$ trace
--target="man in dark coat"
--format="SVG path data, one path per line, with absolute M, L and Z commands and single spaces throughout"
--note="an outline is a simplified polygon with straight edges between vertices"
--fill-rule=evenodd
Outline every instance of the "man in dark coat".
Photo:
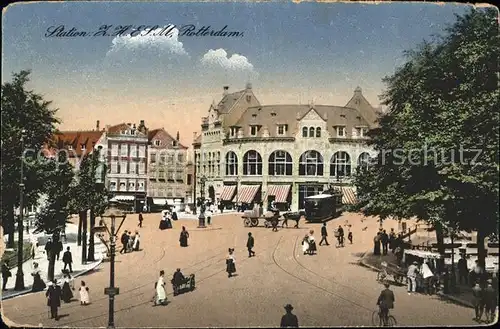
M 54 243 L 55 252 L 56 256 L 56 260 L 59 260 L 60 256 L 60 254 L 63 250 L 63 243 L 60 241 L 58 241 Z
M 388 247 L 389 237 L 385 230 L 384 229 L 381 235 L 382 253 L 383 255 L 387 255 L 388 251 Z
M 254 239 L 251 232 L 249 232 L 248 235 L 247 245 L 246 245 L 248 250 L 249 256 L 250 257 L 255 256 L 255 252 L 252 250 L 254 246 Z
M 11 278 L 12 274 L 8 267 L 4 262 L 2 265 L 2 271 L 3 289 L 1 290 L 5 291 L 6 289 L 6 285 L 9 278 L 10 276 Z
M 122 249 L 121 248 L 120 253 L 126 253 L 127 251 L 128 240 L 128 236 L 127 231 L 124 231 L 124 232 L 121 237 Z
M 459 275 L 459 282 L 461 285 L 462 281 L 464 281 L 466 285 L 468 282 L 468 278 L 469 272 L 467 264 L 467 261 L 463 252 L 460 259 L 457 264 Z
M 377 304 L 379 307 L 380 311 L 380 315 L 386 325 L 387 325 L 388 321 L 388 319 L 389 309 L 393 309 L 395 300 L 394 294 L 389 288 L 389 284 L 390 283 L 386 282 L 384 284 L 385 288 L 378 297 Z
M 51 251 L 54 246 L 51 239 L 49 238 L 45 246 L 45 249 L 44 247 L 47 257 L 48 261 L 49 260 L 50 254 Z
M 65 271 L 67 266 L 69 266 L 69 270 L 71 274 L 72 272 L 72 255 L 70 251 L 70 247 L 67 247 L 67 251 L 64 252 L 62 260 L 64 264 L 64 268 L 62 269 Z
M 288 305 L 285 305 L 286 314 L 282 316 L 281 321 L 280 327 L 284 328 L 289 327 L 293 327 L 297 328 L 299 327 L 298 320 L 297 316 L 291 313 L 294 307 L 290 304 L 286 304 Z
M 324 241 L 328 247 L 329 244 L 327 240 L 328 233 L 327 232 L 326 223 L 323 223 L 323 225 L 321 229 L 321 234 L 322 238 L 319 243 L 320 247 Z
M 479 280 L 478 280 L 475 285 L 472 289 L 473 297 L 474 297 L 473 302 L 474 307 L 475 311 L 475 316 L 474 320 L 478 321 L 478 323 L 481 319 L 483 314 L 484 304 L 483 305 L 484 299 L 484 292 L 480 285 Z
M 493 323 L 494 321 L 496 308 L 497 306 L 497 302 L 498 294 L 492 284 L 493 280 L 489 279 L 487 281 L 487 286 L 484 290 L 483 295 L 483 304 L 485 307 L 485 311 L 486 319 L 489 323 Z
M 139 220 L 138 227 L 142 227 L 143 217 L 142 212 L 140 212 L 138 216 L 138 222 Z
M 55 279 L 54 282 L 51 284 L 46 292 L 46 297 L 48 297 L 47 304 L 50 308 L 51 314 L 51 318 L 53 318 L 57 321 L 59 320 L 58 315 L 58 307 L 60 307 L 61 297 L 62 297 L 61 288 L 57 285 L 57 281 Z
M 396 235 L 394 229 L 395 228 L 391 228 L 391 232 L 389 234 L 389 249 L 391 249 L 392 253 L 394 253 L 396 246 L 395 247 Z
M 343 247 L 344 245 L 344 233 L 343 229 L 341 225 L 340 224 L 337 231 L 338 233 L 338 240 L 339 246 Z

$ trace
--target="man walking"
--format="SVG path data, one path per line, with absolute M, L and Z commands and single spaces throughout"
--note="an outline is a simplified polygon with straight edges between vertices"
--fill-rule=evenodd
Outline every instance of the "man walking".
M 68 246 L 66 251 L 64 252 L 62 260 L 64 264 L 64 266 L 63 270 L 66 271 L 66 267 L 69 266 L 69 270 L 71 274 L 72 272 L 72 255 L 70 251 L 70 247 Z
M 457 264 L 459 275 L 459 282 L 461 285 L 463 280 L 465 284 L 468 284 L 468 277 L 469 269 L 468 271 L 467 261 L 463 252 L 460 259 Z
M 60 254 L 63 250 L 63 245 L 61 241 L 58 241 L 54 243 L 55 252 L 56 258 L 56 260 L 59 260 Z
M 484 292 L 480 285 L 479 280 L 478 280 L 472 290 L 474 299 L 473 298 L 473 303 L 475 311 L 475 316 L 474 320 L 479 321 L 477 322 L 481 321 L 482 315 L 483 315 L 484 303 L 483 305 L 484 299 Z
M 126 253 L 127 249 L 128 242 L 128 238 L 127 231 L 125 230 L 121 237 L 122 249 L 120 250 L 120 254 L 122 253 Z
M 388 247 L 389 237 L 385 230 L 384 229 L 381 235 L 382 253 L 383 255 L 387 255 L 388 251 Z
M 254 246 L 254 239 L 251 232 L 249 232 L 248 235 L 247 245 L 246 245 L 248 250 L 249 256 L 250 257 L 255 256 L 255 252 L 252 250 Z
M 6 285 L 9 278 L 10 276 L 11 278 L 12 274 L 8 267 L 4 262 L 2 265 L 2 272 L 1 270 L 2 275 L 3 285 L 3 289 L 1 290 L 5 291 L 6 289 Z
M 52 250 L 53 246 L 54 248 L 51 238 L 49 238 L 45 246 L 45 249 L 44 247 L 47 256 L 47 260 L 49 260 L 50 254 Z
M 324 241 L 328 247 L 329 244 L 327 240 L 327 236 L 328 236 L 327 232 L 326 223 L 323 223 L 323 225 L 321 229 L 321 234 L 322 238 L 319 243 L 320 247 Z
M 338 236 L 338 243 L 339 247 L 344 247 L 344 231 L 341 225 L 340 224 L 337 230 Z
M 290 303 L 284 306 L 284 307 L 286 311 L 286 314 L 282 316 L 281 321 L 280 327 L 284 328 L 291 327 L 297 328 L 299 327 L 298 323 L 298 319 L 296 315 L 292 314 L 293 307 Z
M 139 212 L 138 218 L 139 224 L 138 222 L 138 227 L 141 227 L 142 228 L 143 217 L 142 212 Z
M 60 307 L 61 295 L 61 289 L 57 284 L 56 278 L 52 283 L 49 283 L 49 287 L 47 291 L 46 292 L 46 297 L 48 297 L 47 304 L 50 308 L 51 315 L 51 319 L 55 319 L 57 321 L 59 320 L 58 315 L 58 307 Z
M 496 308 L 497 306 L 497 301 L 498 295 L 494 288 L 492 284 L 492 280 L 488 278 L 487 282 L 487 286 L 484 291 L 483 296 L 483 304 L 485 308 L 486 321 L 490 323 L 494 322 Z
M 393 254 L 394 254 L 395 248 L 396 248 L 395 244 L 396 236 L 394 229 L 395 228 L 391 228 L 391 232 L 389 234 L 389 250 L 390 248 Z

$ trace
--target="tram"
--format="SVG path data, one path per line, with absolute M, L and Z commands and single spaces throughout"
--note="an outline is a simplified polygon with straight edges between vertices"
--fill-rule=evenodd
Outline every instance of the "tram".
M 305 217 L 308 222 L 322 222 L 340 216 L 342 211 L 342 192 L 329 191 L 325 193 L 307 197 L 305 199 L 304 207 L 305 213 Z

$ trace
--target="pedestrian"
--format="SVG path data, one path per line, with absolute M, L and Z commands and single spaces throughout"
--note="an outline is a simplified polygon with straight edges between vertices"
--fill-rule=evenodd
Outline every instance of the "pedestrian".
M 59 240 L 54 243 L 54 244 L 56 259 L 57 260 L 59 260 L 60 254 L 63 250 L 63 245 L 61 241 Z
M 2 276 L 3 286 L 2 284 L 3 289 L 1 290 L 5 291 L 6 289 L 6 285 L 8 281 L 9 277 L 13 276 L 7 265 L 5 264 L 7 263 L 3 263 L 2 266 Z
M 459 274 L 459 282 L 461 285 L 463 280 L 465 284 L 468 284 L 468 274 L 469 272 L 465 253 L 461 253 L 461 257 L 459 260 L 457 265 Z
M 374 242 L 374 250 L 373 254 L 375 255 L 379 255 L 381 254 L 380 251 L 380 232 L 378 232 L 374 238 L 373 240 Z
M 425 260 L 421 267 L 421 274 L 423 278 L 424 282 L 424 293 L 430 295 L 432 294 L 432 288 L 431 290 L 434 275 L 428 264 L 428 260 Z
M 344 247 L 344 233 L 343 229 L 340 224 L 337 230 L 338 234 L 338 243 L 339 247 Z
M 135 231 L 135 236 L 133 246 L 133 250 L 135 251 L 139 251 L 140 243 L 140 236 L 138 231 Z
M 74 296 L 72 290 L 74 290 L 73 284 L 74 284 L 73 280 L 72 280 L 70 275 L 66 272 L 64 279 L 64 282 L 62 288 L 62 295 L 61 299 L 66 303 L 70 303 L 71 300 Z
M 282 224 L 282 228 L 284 228 L 285 224 L 288 229 L 288 222 L 287 224 L 288 220 L 288 216 L 285 216 L 286 214 L 282 217 L 284 218 Z
M 321 234 L 322 238 L 319 243 L 320 247 L 324 241 L 328 247 L 329 244 L 327 240 L 328 232 L 327 234 L 326 221 L 323 225 L 321 229 Z
M 348 237 L 347 237 L 351 245 L 353 242 L 353 235 L 351 230 L 351 226 L 349 223 L 348 233 Z
M 492 279 L 488 279 L 487 282 L 487 286 L 484 291 L 483 296 L 483 304 L 485 308 L 486 321 L 490 323 L 494 322 L 496 308 L 497 306 L 497 301 L 498 295 L 494 288 L 492 284 L 493 283 Z
M 179 240 L 181 248 L 182 247 L 186 247 L 188 246 L 188 242 L 189 234 L 184 226 L 182 226 L 182 231 L 181 231 Z
M 309 253 L 309 236 L 306 234 L 302 240 L 302 246 L 303 254 Z
M 81 286 L 79 289 L 80 299 L 81 305 L 87 305 L 90 303 L 89 290 L 89 289 L 84 281 L 81 281 Z
M 395 228 L 391 228 L 391 232 L 389 234 L 389 250 L 390 248 L 393 254 L 394 254 L 396 246 L 395 247 L 396 235 L 394 229 Z
M 70 247 L 68 246 L 66 251 L 64 252 L 62 260 L 64 264 L 64 266 L 63 270 L 66 270 L 67 265 L 69 268 L 69 272 L 72 273 L 72 255 L 70 249 Z
M 234 274 L 236 271 L 235 263 L 234 250 L 233 248 L 229 248 L 228 251 L 228 255 L 226 259 L 226 269 L 229 278 L 233 276 L 233 272 Z
M 128 231 L 127 247 L 127 251 L 130 252 L 132 252 L 133 248 L 133 244 L 134 238 L 135 237 L 131 236 L 131 231 Z
M 138 222 L 138 227 L 141 227 L 142 228 L 143 217 L 142 212 L 139 212 L 138 218 L 139 224 Z
M 315 230 L 310 230 L 308 239 L 309 249 L 308 248 L 309 254 L 314 255 L 317 250 L 317 249 L 314 236 L 313 237 L 314 231 Z
M 484 288 L 485 278 L 485 273 L 484 268 L 480 265 L 478 260 L 475 260 L 475 265 L 472 270 L 471 273 L 471 282 L 474 282 L 479 281 L 482 288 L 483 286 Z
M 37 262 L 33 262 L 33 270 L 31 274 L 33 278 L 32 291 L 33 292 L 43 291 L 46 287 L 46 286 L 45 282 L 41 279 L 40 270 L 38 267 L 38 263 Z
M 53 244 L 51 238 L 48 238 L 48 240 L 45 246 L 45 249 L 44 247 L 47 256 L 47 260 L 49 260 L 50 254 L 52 250 L 53 246 Z
M 413 293 L 411 292 L 416 292 L 416 278 L 418 270 L 418 263 L 419 262 L 415 261 L 409 266 L 407 273 L 407 279 L 408 285 L 407 289 L 409 294 Z
M 211 225 L 211 220 L 213 213 L 212 209 L 213 209 L 211 205 L 209 206 L 208 206 L 206 211 L 205 212 L 205 216 L 207 219 L 207 225 Z
M 55 319 L 57 321 L 59 320 L 58 313 L 58 307 L 60 307 L 60 303 L 62 295 L 61 293 L 61 289 L 57 284 L 57 282 L 55 278 L 53 282 L 49 283 L 49 287 L 45 294 L 48 299 L 47 300 L 47 306 L 49 306 L 50 307 L 51 319 Z
M 297 315 L 292 314 L 293 307 L 290 303 L 284 306 L 284 307 L 286 311 L 286 314 L 282 316 L 281 320 L 280 327 L 284 328 L 291 327 L 297 328 L 299 327 Z
M 160 305 L 165 305 L 167 301 L 167 298 L 165 288 L 164 274 L 165 274 L 164 270 L 162 270 L 161 269 L 159 278 L 155 285 L 156 293 L 156 298 L 154 304 L 155 306 L 159 304 Z
M 248 235 L 247 245 L 246 245 L 248 250 L 249 256 L 250 257 L 255 256 L 255 252 L 252 250 L 254 246 L 254 237 L 253 237 L 251 232 L 249 232 Z
M 121 248 L 120 253 L 126 253 L 127 251 L 126 247 L 127 249 L 128 239 L 127 230 L 125 230 L 121 237 L 122 249 Z
M 483 305 L 484 300 L 484 296 L 483 298 L 484 292 L 482 288 L 481 288 L 479 280 L 477 280 L 472 290 L 474 299 L 473 298 L 473 303 L 475 311 L 475 316 L 474 320 L 479 322 L 481 320 L 483 312 L 484 304 Z
M 388 247 L 389 237 L 385 230 L 383 230 L 383 232 L 381 234 L 381 239 L 380 239 L 382 246 L 382 253 L 383 255 L 387 255 L 388 251 Z

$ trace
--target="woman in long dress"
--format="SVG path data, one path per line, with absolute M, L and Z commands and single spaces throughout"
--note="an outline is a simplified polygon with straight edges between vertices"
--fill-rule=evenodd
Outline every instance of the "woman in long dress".
M 188 246 L 188 242 L 189 234 L 186 230 L 186 229 L 183 225 L 179 240 L 181 248 L 182 247 L 186 247 Z
M 166 295 L 165 286 L 164 276 L 164 272 L 162 269 L 160 272 L 160 276 L 156 284 L 156 297 L 154 305 L 159 305 L 157 304 L 165 305 L 166 299 L 167 299 Z
M 136 231 L 135 234 L 135 236 L 133 244 L 133 250 L 135 251 L 139 251 L 140 241 L 140 236 L 138 231 Z
M 228 251 L 229 253 L 226 259 L 226 270 L 228 274 L 228 277 L 232 277 L 233 275 L 236 271 L 235 263 L 234 250 L 233 248 L 229 248 Z
M 33 276 L 33 280 L 32 291 L 33 292 L 43 291 L 46 287 L 46 286 L 45 282 L 41 279 L 40 270 L 38 267 L 38 263 L 37 262 L 33 262 L 33 266 L 34 268 L 32 273 L 30 274 Z
M 72 280 L 70 275 L 68 274 L 66 274 L 64 280 L 64 282 L 62 288 L 62 299 L 65 303 L 69 303 L 74 296 L 72 292 L 73 286 L 73 280 Z
M 309 236 L 306 234 L 302 241 L 302 246 L 303 254 L 306 255 L 304 254 L 308 253 L 309 247 Z
M 315 254 L 316 250 L 317 250 L 316 245 L 315 239 L 313 235 L 314 231 L 312 230 L 310 230 L 310 233 L 308 241 L 309 243 L 309 250 L 310 254 Z
M 90 302 L 89 293 L 89 289 L 86 285 L 84 281 L 81 281 L 81 286 L 79 289 L 80 299 L 81 305 L 88 305 Z

